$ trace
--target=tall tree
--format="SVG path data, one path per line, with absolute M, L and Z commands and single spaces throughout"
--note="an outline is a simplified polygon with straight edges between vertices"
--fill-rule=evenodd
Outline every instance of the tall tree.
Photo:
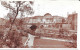
M 33 2 L 34 1 L 11 1 L 5 2 L 7 1 L 1 1 L 1 4 L 10 11 L 9 12 L 7 15 L 7 19 L 8 18 L 10 22 L 10 26 L 9 29 L 10 27 L 8 34 L 8 36 L 7 34 L 5 40 L 8 47 L 13 47 L 11 48 L 15 47 L 19 47 L 22 46 L 21 41 L 20 33 L 16 30 L 13 31 L 12 29 L 15 29 L 11 26 L 13 26 L 13 24 L 17 23 L 15 22 L 18 16 L 19 18 L 20 16 L 20 20 L 19 21 L 21 25 L 22 21 L 21 22 L 22 19 L 25 15 L 26 12 L 26 15 L 30 15 L 34 14 L 34 12 L 32 8 Z M 9 24 L 8 22 L 7 24 Z M 26 22 L 26 21 L 25 20 L 25 22 Z M 9 40 L 6 40 L 7 39 Z M 7 43 L 7 41 L 8 41 L 8 42 Z

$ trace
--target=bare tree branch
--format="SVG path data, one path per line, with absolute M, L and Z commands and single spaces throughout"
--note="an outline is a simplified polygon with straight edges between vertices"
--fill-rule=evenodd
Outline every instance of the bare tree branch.
M 16 12 L 15 7 L 14 9 L 11 5 L 4 1 L 1 1 L 1 3 L 4 7 L 8 8 L 14 12 L 15 14 Z

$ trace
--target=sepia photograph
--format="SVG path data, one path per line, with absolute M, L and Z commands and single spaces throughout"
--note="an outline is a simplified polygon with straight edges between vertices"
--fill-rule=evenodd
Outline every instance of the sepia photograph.
M 51 0 L 34 0 L 32 1 L 0 1 L 0 48 L 77 48 L 77 23 L 78 11 L 75 4 L 73 3 L 75 2 L 70 3 L 69 1 L 69 3 L 61 2 L 55 2 Z

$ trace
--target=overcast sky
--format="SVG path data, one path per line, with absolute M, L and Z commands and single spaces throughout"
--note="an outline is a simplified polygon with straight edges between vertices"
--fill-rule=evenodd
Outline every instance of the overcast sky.
M 42 1 L 37 0 L 34 5 L 35 14 L 33 15 L 44 15 L 45 13 L 49 13 L 53 15 L 57 15 L 67 17 L 67 13 L 71 14 L 72 12 L 76 11 L 77 12 L 78 11 L 78 7 L 77 3 L 73 2 L 61 2 L 49 1 L 44 1 L 46 0 Z
M 75 11 L 78 13 L 80 10 L 79 11 L 80 6 L 79 8 L 79 3 L 74 1 L 66 2 L 68 1 L 60 1 L 62 2 L 58 1 L 46 0 L 35 0 L 34 3 L 34 4 L 33 8 L 35 12 L 33 16 L 39 15 L 43 15 L 47 13 L 49 13 L 54 16 L 55 15 L 66 17 L 67 17 L 67 14 L 70 14 Z M 7 15 L 7 13 L 10 11 L 5 9 L 7 8 L 4 8 L 0 3 L 0 17 L 2 18 Z M 76 1 L 77 1 L 78 0 L 76 0 Z M 27 15 L 26 14 L 26 16 L 27 16 Z

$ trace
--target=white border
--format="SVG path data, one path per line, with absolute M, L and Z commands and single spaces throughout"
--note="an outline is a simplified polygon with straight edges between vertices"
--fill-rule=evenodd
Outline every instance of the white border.
M 77 48 L 1 48 L 0 50 L 77 50 Z
M 36 49 L 43 50 L 78 50 L 76 49 L 80 50 L 79 46 L 80 48 L 80 12 L 79 10 L 78 16 L 77 20 L 78 18 L 78 20 L 77 33 L 78 36 L 77 37 L 78 41 L 77 39 L 77 45 L 78 43 L 77 48 L 0 48 L 0 50 L 3 50 L 1 49 L 6 50 L 19 50 L 17 49 L 22 50 L 27 50 L 25 49 L 30 50 L 38 50 Z M 73 3 L 75 3 L 77 7 L 78 5 L 80 10 L 80 5 L 79 7 L 80 3 L 80 1 L 76 1 Z M 6 0 L 8 1 L 10 0 Z M 15 1 L 17 0 L 13 0 Z M 2 0 L 0 0 L 0 1 L 1 1 Z M 20 0 L 18 0 L 18 1 L 19 1 Z M 25 1 L 26 0 L 24 0 L 24 1 Z M 33 1 L 34 0 L 32 0 L 32 1 Z

